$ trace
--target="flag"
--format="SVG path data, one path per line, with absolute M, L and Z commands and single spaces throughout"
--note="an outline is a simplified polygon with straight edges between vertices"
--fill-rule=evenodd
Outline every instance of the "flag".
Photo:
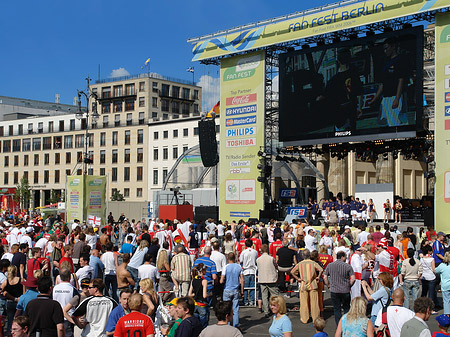
M 143 66 L 141 66 L 141 70 L 142 69 L 150 63 L 150 56 L 145 62 Z
M 173 241 L 177 244 L 184 244 L 186 247 L 188 243 L 186 237 L 181 229 L 182 228 L 177 228 L 172 234 Z
M 214 106 L 208 113 L 206 116 L 207 118 L 211 118 L 213 117 L 212 115 L 214 112 L 215 116 L 219 116 L 220 112 L 220 101 L 218 101 Z
M 89 215 L 88 218 L 88 225 L 93 225 L 95 227 L 99 227 L 101 224 L 101 218 L 93 215 Z
M 194 67 L 189 67 L 185 70 L 188 72 L 194 73 Z

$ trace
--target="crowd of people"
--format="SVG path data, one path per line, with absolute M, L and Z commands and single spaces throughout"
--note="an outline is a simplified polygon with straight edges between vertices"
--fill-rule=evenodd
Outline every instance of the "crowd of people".
M 422 228 L 417 232 L 409 226 L 401 233 L 396 225 L 340 225 L 336 223 L 313 228 L 306 220 L 283 222 L 271 220 L 266 224 L 241 221 L 216 222 L 212 219 L 202 222 L 154 219 L 135 221 L 122 214 L 116 221 L 110 213 L 106 225 L 99 229 L 78 221 L 68 224 L 56 215 L 43 219 L 38 217 L 2 215 L 0 219 L 1 258 L 0 263 L 0 308 L 6 321 L 4 333 L 15 337 L 24 336 L 136 336 L 242 336 L 239 313 L 241 306 L 255 307 L 261 316 L 271 320 L 270 336 L 291 337 L 293 330 L 285 298 L 299 295 L 298 307 L 289 309 L 300 312 L 300 323 L 313 322 L 318 337 L 324 337 L 324 289 L 329 289 L 337 329 L 336 336 L 371 336 L 380 331 L 389 330 L 392 337 L 427 336 L 425 320 L 442 308 L 444 314 L 436 317 L 443 334 L 450 324 L 450 243 L 444 233 Z M 217 324 L 210 323 L 210 308 L 214 309 Z M 442 303 L 436 294 L 440 287 Z

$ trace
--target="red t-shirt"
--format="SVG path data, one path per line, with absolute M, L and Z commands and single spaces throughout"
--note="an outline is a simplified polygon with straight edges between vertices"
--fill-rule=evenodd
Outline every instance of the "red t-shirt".
M 150 317 L 139 312 L 132 312 L 124 316 L 119 319 L 115 328 L 114 335 L 116 337 L 144 337 L 149 335 L 154 334 L 154 329 L 153 324 Z
M 281 240 L 278 240 L 274 242 L 270 245 L 270 255 L 276 259 L 276 254 L 278 249 L 284 246 Z
M 436 235 L 436 231 L 432 230 L 434 231 L 427 231 L 426 234 L 427 240 L 431 241 L 431 236 Z
M 319 259 L 323 266 L 324 271 L 325 270 L 328 264 L 332 263 L 333 261 L 333 257 L 327 254 L 319 254 Z
M 362 244 L 363 248 L 366 244 L 370 244 L 372 248 L 371 247 L 371 251 L 374 255 L 376 253 L 377 245 L 373 240 L 370 240 L 365 242 Z
M 69 257 L 69 258 L 63 256 L 60 260 L 59 263 L 59 269 L 61 269 L 61 263 L 64 261 L 68 261 L 70 263 L 71 267 L 71 271 L 73 274 L 74 270 L 72 258 Z
M 49 259 L 44 257 L 42 257 L 37 260 L 40 262 L 41 266 L 47 265 L 47 269 L 45 270 L 44 271 L 44 275 L 49 275 L 51 270 L 51 265 Z
M 237 250 L 238 254 L 242 253 L 242 250 L 246 249 L 245 248 L 245 240 L 245 239 L 238 242 L 236 250 Z
M 27 261 L 26 270 L 27 274 L 27 278 L 32 279 L 32 280 L 36 279 L 34 276 L 34 270 L 39 270 L 41 267 L 38 259 L 36 259 L 32 258 Z
M 251 239 L 253 242 L 253 247 L 258 253 L 259 256 L 260 254 L 262 244 L 260 239 L 256 238 L 251 238 Z
M 112 226 L 108 224 L 108 225 L 105 226 L 106 230 L 106 234 L 109 236 L 111 235 L 112 231 Z

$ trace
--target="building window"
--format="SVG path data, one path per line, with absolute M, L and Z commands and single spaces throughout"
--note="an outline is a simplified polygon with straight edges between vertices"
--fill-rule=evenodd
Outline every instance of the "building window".
M 126 125 L 128 126 L 132 125 L 132 113 L 127 113 L 126 120 Z
M 131 132 L 130 130 L 125 130 L 124 136 L 125 135 L 124 139 L 124 143 L 125 145 L 129 145 L 130 144 L 131 136 L 130 138 Z
M 29 123 L 28 126 L 28 134 L 32 134 L 33 132 L 33 123 Z M 1 136 L 3 136 L 2 134 Z
M 169 101 L 164 99 L 161 99 L 161 110 L 165 112 L 169 112 Z
M 189 115 L 190 109 L 190 105 L 187 103 L 182 103 L 182 114 L 185 115 Z
M 143 167 L 137 167 L 137 181 L 142 181 L 143 179 Z
M 118 161 L 118 150 L 114 149 L 116 150 L 112 150 L 112 163 L 117 163 Z
M 106 134 L 105 132 L 101 132 L 100 135 L 100 146 L 105 146 L 106 144 Z
M 22 145 L 22 151 L 30 151 L 31 149 L 31 139 L 29 138 L 25 138 L 24 140 L 23 138 Z
M 9 128 L 9 136 L 13 136 L 13 125 L 10 125 Z
M 152 82 L 152 90 L 153 92 L 157 92 L 158 91 L 157 87 L 158 89 L 158 82 Z
M 108 116 L 103 116 L 103 128 L 107 128 L 109 125 L 109 120 Z
M 164 131 L 163 132 L 163 137 L 164 139 L 168 139 L 168 131 L 166 130 Z
M 87 174 L 89 175 L 93 175 L 93 169 L 91 168 L 89 168 Z
M 89 147 L 93 147 L 94 145 L 94 134 L 92 133 L 91 132 L 88 136 L 88 145 Z
M 139 107 L 145 107 L 145 97 L 139 97 Z
M 158 149 L 156 148 L 154 149 L 153 150 L 153 160 L 156 161 L 158 160 Z
M 43 122 L 39 122 L 38 125 L 38 133 L 43 133 Z
M 19 178 L 19 174 L 16 170 L 16 172 L 14 172 L 14 184 L 18 184 Z M 45 174 L 45 171 L 44 172 Z
M 62 136 L 57 136 L 53 137 L 53 149 L 61 149 L 62 147 Z
M 83 152 L 79 151 L 81 152 L 77 152 L 77 163 L 81 163 L 83 160 Z
M 115 127 L 119 127 L 120 125 L 120 114 L 116 114 L 115 117 L 114 125 Z
M 136 192 L 136 196 L 138 197 L 142 197 L 142 188 L 137 188 Z
M 145 124 L 145 113 L 143 112 L 139 112 L 139 125 L 141 125 Z
M 77 171 L 76 175 L 82 175 L 82 169 L 77 169 Z
M 71 154 L 70 152 L 66 152 L 66 164 L 70 164 L 71 162 Z
M 178 119 L 179 117 L 179 115 L 177 114 L 173 114 L 172 117 L 174 119 Z
M 9 167 L 9 158 L 10 157 L 6 156 L 4 158 L 4 167 Z
M 143 162 L 143 148 L 138 148 L 137 151 L 137 162 Z
M 198 127 L 194 127 L 194 136 L 197 136 L 199 134 L 199 130 Z
M 174 130 L 173 131 L 173 138 L 178 138 L 178 130 L 176 129 Z
M 193 99 L 196 100 L 200 99 L 199 98 L 199 91 L 198 90 L 194 90 L 194 95 Z
M 158 170 L 154 169 L 156 170 L 153 170 L 153 184 L 156 185 L 158 184 Z
M 168 160 L 168 148 L 166 147 L 164 148 L 163 149 L 163 160 Z
M 102 90 L 102 98 L 110 98 L 111 96 L 111 87 L 103 87 Z
M 183 148 L 183 153 L 187 151 L 188 150 L 188 146 L 186 145 L 184 145 Z
M 158 107 L 157 100 L 158 102 L 157 97 L 152 97 L 152 107 L 156 108 Z
M 70 176 L 71 175 L 71 171 L 72 170 L 68 169 L 66 171 L 66 176 Z
M 140 92 L 144 92 L 145 90 L 145 82 L 139 82 L 139 90 Z
M 129 163 L 130 161 L 130 151 L 132 150 L 128 149 L 125 149 L 124 152 L 124 161 L 125 163 Z
M 51 141 L 51 137 L 44 137 L 43 140 L 43 150 L 51 150 L 51 145 L 52 145 Z
M 101 150 L 100 153 L 100 164 L 105 164 L 106 160 L 106 152 L 105 150 Z
M 60 172 L 59 170 L 55 170 L 54 181 L 55 183 L 59 183 L 60 181 Z
M 182 99 L 188 100 L 190 99 L 189 95 L 190 97 L 190 89 L 188 88 L 183 88 L 182 91 Z
M 75 129 L 75 119 L 71 119 L 70 121 L 69 128 L 70 131 L 74 131 Z
M 115 101 L 113 104 L 114 108 L 113 108 L 114 110 L 112 111 L 117 112 L 122 112 L 122 105 L 123 107 L 122 101 Z
M 15 167 L 19 166 L 19 157 L 20 156 L 16 155 L 14 157 L 14 165 Z
M 179 98 L 180 94 L 180 87 L 176 86 L 172 86 L 172 97 L 175 98 Z
M 159 136 L 159 132 L 154 132 L 154 140 L 158 140 Z
M 64 148 L 66 149 L 73 148 L 73 136 L 71 135 L 69 136 L 64 136 Z
M 102 113 L 110 113 L 111 111 L 111 104 L 109 103 L 102 103 Z
M 172 113 L 174 113 L 179 114 L 180 110 L 180 106 L 179 102 L 175 101 L 172 101 Z
M 62 132 L 64 131 L 64 120 L 60 120 L 59 123 L 59 131 Z
M 23 124 L 19 124 L 18 127 L 18 135 L 23 135 Z
M 167 84 L 162 84 L 161 88 L 161 92 L 163 96 L 169 96 L 169 90 L 170 86 Z
M 194 114 L 199 114 L 199 108 L 198 104 L 194 104 L 193 106 Z
M 75 135 L 75 148 L 83 148 L 84 146 L 84 135 L 82 134 L 78 135 Z
M 60 163 L 60 153 L 55 153 L 55 165 L 61 164 Z
M 124 170 L 124 181 L 130 181 L 130 167 L 125 167 Z
M 100 175 L 104 176 L 105 174 L 105 168 L 100 168 Z
M 189 132 L 188 134 L 188 128 L 184 128 L 183 131 L 183 137 L 188 137 Z
M 0 136 L 3 137 L 4 135 L 4 127 L 2 126 L 0 126 Z
M 164 113 L 163 116 L 163 120 L 168 120 L 169 118 L 168 114 Z
M 118 145 L 118 131 L 114 131 L 112 134 L 112 145 Z
M 9 152 L 11 152 L 11 141 L 9 140 L 4 140 L 3 143 L 3 151 L 4 153 Z
M 144 139 L 144 131 L 143 129 L 139 129 L 137 132 L 137 142 L 138 144 L 142 144 Z
M 35 154 L 34 157 L 34 165 L 36 166 L 40 164 L 39 154 Z
M 39 171 L 34 171 L 34 180 L 33 178 L 34 184 L 38 184 L 39 182 Z
M 173 159 L 177 159 L 178 157 L 178 147 L 176 146 L 174 147 L 173 148 Z
M 14 139 L 13 142 L 13 152 L 20 152 L 21 148 L 21 140 L 19 139 Z
M 125 100 L 125 111 L 133 111 L 134 109 L 134 104 L 135 104 L 134 100 L 130 99 L 129 100 Z
M 28 182 L 28 171 L 24 171 L 26 172 L 23 172 L 23 178 L 27 180 Z
M 44 155 L 44 165 L 49 165 L 50 160 L 49 159 L 49 154 L 47 153 L 45 154 Z
M 33 151 L 40 151 L 41 149 L 41 138 L 33 138 Z
M 9 177 L 8 172 L 4 172 L 4 184 L 7 185 L 9 184 Z
M 123 196 L 125 197 L 129 197 L 130 193 L 130 189 L 128 188 L 124 188 L 124 192 Z
M 135 88 L 135 84 L 133 83 L 131 84 L 126 84 L 125 87 L 126 95 L 135 95 L 136 93 Z
M 113 87 L 114 97 L 119 97 L 123 96 L 123 86 L 121 85 L 117 85 Z
M 24 155 L 24 166 L 28 166 L 29 164 L 29 156 L 28 155 Z
M 168 171 L 167 169 L 163 169 L 163 182 L 166 182 L 168 175 Z
M 53 132 L 53 125 L 54 125 L 53 121 L 49 121 L 48 126 L 48 132 Z
M 115 182 L 117 182 L 117 172 L 118 174 L 117 168 L 113 167 L 115 168 L 112 168 L 111 180 Z
M 152 112 L 152 117 L 154 120 L 158 120 L 158 112 Z
M 49 183 L 49 172 L 48 170 L 44 170 L 44 183 Z

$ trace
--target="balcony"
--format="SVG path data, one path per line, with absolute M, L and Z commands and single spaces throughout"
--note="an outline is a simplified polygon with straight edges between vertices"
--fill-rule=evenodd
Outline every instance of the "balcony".
M 107 102 L 111 102 L 114 100 L 118 100 L 118 99 L 122 100 L 129 99 L 137 99 L 137 93 L 136 89 L 131 91 L 119 93 L 115 95 L 114 93 L 106 93 L 106 95 L 103 95 L 97 99 L 99 103 Z
M 179 97 L 172 96 L 170 91 L 160 90 L 158 90 L 158 93 L 159 97 L 164 98 L 168 98 L 172 100 L 175 100 L 189 102 L 193 103 L 195 101 L 194 96 L 193 94 L 187 97 L 182 95 Z

